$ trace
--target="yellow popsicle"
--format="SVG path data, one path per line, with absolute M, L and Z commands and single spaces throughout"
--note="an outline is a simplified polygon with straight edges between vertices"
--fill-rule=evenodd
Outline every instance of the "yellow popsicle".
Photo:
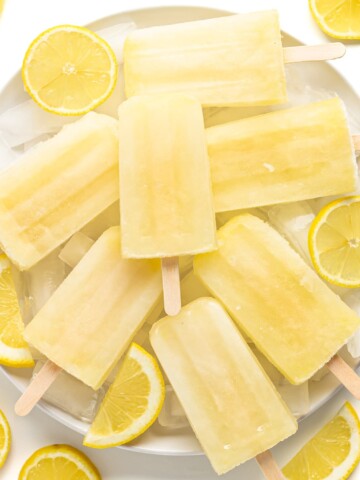
M 197 256 L 194 262 L 194 272 L 205 284 L 211 293 L 223 303 L 241 329 L 252 339 L 256 346 L 292 384 L 300 384 L 312 376 L 337 353 L 360 326 L 360 320 L 350 308 L 320 280 L 316 274 L 290 246 L 285 239 L 270 226 L 255 216 L 245 214 L 234 218 L 218 231 L 219 251 Z

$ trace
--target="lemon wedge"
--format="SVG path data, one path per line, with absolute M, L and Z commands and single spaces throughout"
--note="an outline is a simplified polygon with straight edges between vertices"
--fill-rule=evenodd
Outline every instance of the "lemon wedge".
M 11 432 L 9 424 L 3 412 L 0 409 L 0 468 L 3 466 L 7 458 L 8 454 L 10 450 L 11 442 Z
M 165 394 L 164 380 L 155 358 L 138 345 L 133 343 L 120 367 L 115 379 L 109 389 L 89 430 L 84 439 L 84 445 L 94 448 L 105 448 L 123 444 L 133 440 L 149 428 L 156 419 L 162 407 Z
M 334 418 L 319 431 L 295 456 L 283 469 L 283 473 L 286 479 L 291 480 L 317 479 L 318 480 L 344 480 L 348 478 L 360 460 L 360 423 L 356 412 L 349 402 L 346 402 Z
M 20 472 L 18 480 L 56 480 L 60 479 L 93 480 L 101 480 L 100 473 L 91 461 L 80 451 L 68 445 L 52 445 L 40 449 L 33 453 L 25 463 Z
M 44 109 L 50 112 L 62 115 L 80 115 L 86 113 L 101 104 L 111 95 L 116 83 L 118 68 L 115 55 L 110 46 L 99 36 L 86 28 L 68 25 L 62 25 L 47 30 L 41 34 L 32 42 L 25 55 L 22 68 L 22 75 L 25 88 L 32 98 Z
M 339 286 L 351 288 L 360 287 L 360 196 L 353 196 L 339 199 L 327 205 L 318 213 L 311 226 L 309 232 L 309 250 L 313 264 L 318 274 L 327 281 L 331 283 Z
M 15 367 L 32 367 L 34 364 L 29 348 L 23 338 L 23 332 L 24 328 L 14 284 L 11 272 L 11 265 L 8 259 L 4 254 L 0 254 L 0 364 Z
M 315 20 L 323 31 L 329 36 L 340 39 L 360 39 L 360 5 L 358 0 L 338 0 L 334 1 L 328 0 L 309 0 L 309 4 L 311 12 Z

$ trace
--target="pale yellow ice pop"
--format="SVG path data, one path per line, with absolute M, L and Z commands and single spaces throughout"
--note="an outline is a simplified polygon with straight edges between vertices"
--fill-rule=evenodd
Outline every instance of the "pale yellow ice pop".
M 216 231 L 209 166 L 201 105 L 196 99 L 182 94 L 132 97 L 119 107 L 120 146 L 119 160 L 120 164 L 120 199 L 122 246 L 122 253 L 125 258 L 162 258 L 164 277 L 164 302 L 167 313 L 177 312 L 180 307 L 179 279 L 177 258 L 181 255 L 188 255 L 211 250 L 216 248 Z
M 325 285 L 316 274 L 290 246 L 285 239 L 270 226 L 255 216 L 245 214 L 234 218 L 218 231 L 219 251 L 197 256 L 194 261 L 194 272 L 205 284 L 211 293 L 223 303 L 241 329 L 252 339 L 256 346 L 292 384 L 300 384 L 312 376 L 335 355 L 360 326 L 360 319 L 344 302 Z
M 353 142 L 347 122 L 344 105 L 338 97 L 293 108 L 265 114 L 212 127 L 206 130 L 213 186 L 215 208 L 217 212 L 255 207 L 352 192 L 356 189 L 358 174 Z
M 124 47 L 124 66 L 126 95 L 129 97 L 134 95 L 181 92 L 196 96 L 204 106 L 235 105 L 266 105 L 286 102 L 287 97 L 284 67 L 284 59 L 277 11 L 264 11 L 165 26 L 137 30 L 127 37 Z
M 99 388 L 123 353 L 158 301 L 162 290 L 160 264 L 158 260 L 126 260 L 121 257 L 120 246 L 120 227 L 112 227 L 99 238 L 25 329 L 25 339 L 55 364 L 94 389 Z
M 200 104 L 194 99 L 185 95 L 170 95 L 135 97 L 123 103 L 119 108 L 120 142 L 120 198 L 122 245 L 122 252 L 125 258 L 139 258 L 168 257 L 198 253 L 214 249 L 216 245 L 215 225 L 210 176 L 202 114 Z
M 0 245 L 12 261 L 21 269 L 28 269 L 42 259 L 110 205 L 118 199 L 118 136 L 117 121 L 111 117 L 94 113 L 90 113 L 81 119 L 65 127 L 54 137 L 36 146 L 23 156 L 0 175 Z
M 183 407 L 197 437 L 216 472 L 222 474 L 273 446 L 293 434 L 297 429 L 297 423 L 271 382 L 268 378 L 232 321 L 218 302 L 209 298 L 202 298 L 189 304 L 175 317 L 166 317 L 155 324 L 150 333 L 151 344 Z

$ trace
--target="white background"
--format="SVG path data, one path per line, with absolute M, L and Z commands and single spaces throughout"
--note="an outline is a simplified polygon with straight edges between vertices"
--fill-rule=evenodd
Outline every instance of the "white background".
M 329 40 L 318 28 L 311 17 L 306 0 L 250 0 L 192 1 L 170 0 L 164 1 L 154 0 L 149 2 L 133 0 L 128 2 L 117 0 L 63 0 L 56 2 L 52 0 L 6 0 L 5 10 L 0 21 L 0 90 L 20 67 L 25 50 L 32 39 L 43 30 L 55 25 L 66 23 L 82 25 L 102 17 L 126 10 L 145 7 L 167 5 L 195 5 L 226 9 L 236 12 L 274 8 L 279 9 L 282 28 L 305 43 L 310 44 L 322 43 Z M 26 418 L 16 418 L 13 412 L 13 406 L 18 396 L 18 391 L 0 374 L 0 407 L 8 417 L 13 433 L 13 447 L 6 465 L 0 472 L 0 479 L 16 480 L 21 466 L 28 456 L 37 448 L 54 443 L 68 443 L 83 450 L 95 462 L 102 474 L 104 480 L 169 480 L 192 479 L 211 480 L 217 478 L 204 457 L 166 457 L 143 455 L 117 449 L 98 451 L 82 448 L 80 436 L 36 410 Z M 349 396 L 342 392 L 325 407 L 300 425 L 299 431 L 295 436 L 274 450 L 275 455 L 281 465 L 327 421 Z M 349 42 L 346 56 L 334 64 L 360 94 L 360 43 Z M 223 477 L 226 480 L 259 480 L 263 479 L 254 462 L 249 462 L 245 466 Z M 350 478 L 360 480 L 360 467 Z M 360 414 L 360 401 L 351 400 Z

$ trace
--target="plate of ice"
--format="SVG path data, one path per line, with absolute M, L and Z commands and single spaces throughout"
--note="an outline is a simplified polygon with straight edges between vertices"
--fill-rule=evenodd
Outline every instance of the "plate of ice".
M 27 272 L 20 273 L 14 269 L 17 289 L 25 323 L 29 322 L 104 230 L 118 223 L 119 214 L 117 205 L 112 205 L 55 251 Z M 74 121 L 74 118 L 61 117 L 42 111 L 24 92 L 19 72 L 0 94 L 0 170 L 8 167 L 19 155 L 58 132 L 64 124 Z M 147 9 L 120 14 L 97 21 L 88 26 L 107 40 L 114 49 L 119 63 L 119 81 L 113 94 L 97 111 L 116 117 L 118 105 L 125 99 L 122 71 L 122 44 L 128 32 L 136 28 L 210 18 L 230 13 L 206 8 L 178 7 L 165 8 Z M 339 95 L 345 103 L 348 111 L 350 126 L 354 134 L 360 132 L 360 100 L 342 76 L 329 64 L 317 62 L 299 65 L 289 63 L 286 67 L 289 96 L 289 103 L 276 108 L 285 108 Z M 66 373 L 61 373 L 39 404 L 39 408 L 70 428 L 82 434 L 86 432 L 111 380 L 112 374 L 99 391 L 95 391 Z M 156 423 L 136 441 L 125 447 L 153 454 L 188 455 L 201 454 L 201 449 L 190 427 L 183 410 L 171 386 L 167 383 L 165 404 Z M 300 386 L 293 386 L 250 344 L 254 352 L 295 416 L 300 420 L 314 412 L 333 396 L 339 387 L 337 380 L 325 369 L 320 370 L 310 381 Z M 287 239 L 296 251 L 311 265 L 307 243 L 307 236 L 310 224 L 318 211 L 334 198 L 330 197 L 251 210 L 257 215 L 269 222 Z M 275 107 L 259 107 L 255 108 L 204 108 L 205 125 L 210 126 L 269 111 Z M 34 371 L 2 368 L 3 372 L 20 391 L 24 391 L 30 377 L 40 369 L 45 359 L 37 352 L 33 352 L 36 363 Z M 200 286 L 191 272 L 192 258 L 185 258 L 181 266 L 185 293 L 189 301 L 202 294 Z M 151 324 L 164 314 L 160 304 L 152 313 L 142 329 L 136 336 L 135 341 L 151 351 L 148 336 Z M 360 331 L 343 349 L 341 353 L 351 365 L 356 366 L 360 363 Z M 349 290 L 328 285 L 351 307 L 360 315 L 360 289 Z M 283 32 L 283 44 L 287 46 L 300 45 L 299 41 Z M 218 226 L 222 225 L 237 212 L 229 212 L 217 215 Z

